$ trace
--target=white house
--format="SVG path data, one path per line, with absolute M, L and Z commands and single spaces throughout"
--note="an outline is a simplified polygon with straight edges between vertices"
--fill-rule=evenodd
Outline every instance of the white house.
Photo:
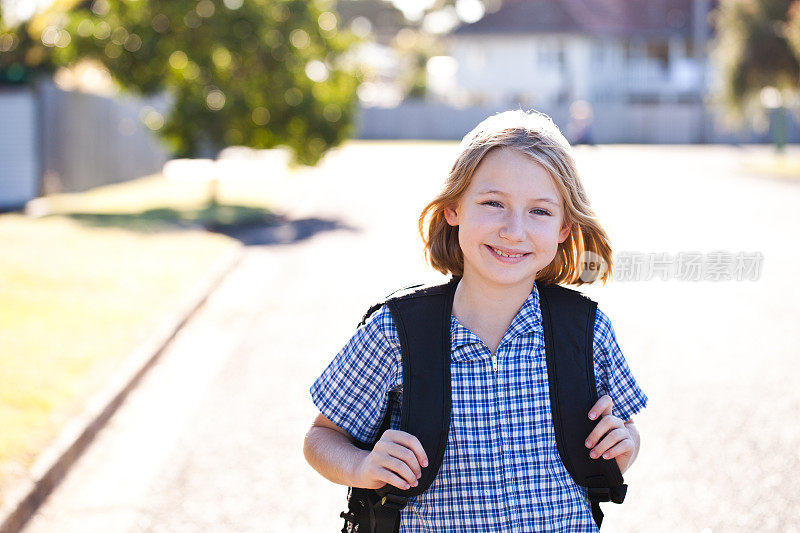
M 541 108 L 582 100 L 590 102 L 699 102 L 707 91 L 708 84 L 706 44 L 710 33 L 708 14 L 714 4 L 714 0 L 505 0 L 498 11 L 488 14 L 475 23 L 462 25 L 444 38 L 451 57 L 453 78 L 450 83 L 439 82 L 431 85 L 434 100 L 455 105 L 520 105 Z

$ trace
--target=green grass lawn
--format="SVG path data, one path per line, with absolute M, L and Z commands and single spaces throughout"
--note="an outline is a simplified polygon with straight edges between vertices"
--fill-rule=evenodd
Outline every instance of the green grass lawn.
M 761 154 L 754 154 L 744 159 L 744 163 L 743 167 L 745 171 L 756 176 L 764 176 L 774 178 L 789 180 L 800 180 L 800 157 L 794 154 L 768 152 Z
M 209 222 L 215 215 L 231 222 L 246 220 L 268 220 L 272 215 L 258 199 L 251 205 L 225 206 L 214 212 L 205 209 L 206 191 L 196 184 L 172 183 L 156 176 L 76 194 L 54 196 L 46 202 L 51 215 L 34 219 L 18 213 L 0 214 L 0 403 L 0 504 L 3 492 L 25 474 L 26 469 L 70 417 L 76 414 L 127 354 L 169 310 L 185 297 L 216 261 L 236 243 L 232 238 L 202 230 L 197 224 Z

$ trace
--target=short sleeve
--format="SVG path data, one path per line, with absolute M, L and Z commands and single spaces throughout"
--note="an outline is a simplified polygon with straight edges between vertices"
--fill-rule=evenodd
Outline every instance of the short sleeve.
M 369 443 L 375 440 L 388 403 L 389 391 L 402 384 L 402 357 L 395 327 L 387 307 L 383 306 L 370 317 L 365 325 L 361 326 L 315 381 L 310 389 L 312 400 L 321 413 L 362 443 Z
M 613 401 L 613 414 L 625 421 L 646 407 L 648 399 L 635 379 L 619 346 L 610 320 L 601 310 L 597 309 L 595 322 L 593 347 L 594 353 L 594 367 L 598 396 L 609 395 Z

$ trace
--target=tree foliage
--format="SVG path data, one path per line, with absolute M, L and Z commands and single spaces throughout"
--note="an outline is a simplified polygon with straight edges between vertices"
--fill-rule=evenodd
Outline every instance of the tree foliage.
M 141 94 L 168 93 L 172 108 L 165 119 L 149 121 L 177 155 L 193 156 L 233 144 L 265 149 L 285 144 L 292 150 L 294 163 L 315 164 L 329 148 L 337 145 L 352 134 L 359 73 L 356 66 L 348 64 L 347 52 L 357 39 L 349 32 L 339 29 L 339 20 L 331 0 L 87 0 L 74 3 L 67 11 L 51 10 L 37 20 L 40 26 L 39 41 L 46 47 L 53 65 L 72 65 L 87 58 L 101 62 L 124 88 Z
M 30 82 L 34 74 L 39 73 L 50 74 L 57 66 L 53 63 L 51 50 L 42 43 L 39 36 L 32 30 L 30 21 L 13 27 L 7 26 L 7 18 L 3 15 L 2 5 L 0 1 L 0 84 L 22 84 Z
M 790 14 L 791 1 L 786 0 L 722 0 L 716 14 L 717 42 L 712 54 L 721 72 L 721 97 L 732 116 L 740 121 L 748 115 L 764 113 L 759 97 L 762 89 L 772 87 L 787 94 L 794 94 L 800 87 L 799 41 L 790 38 L 800 27 L 797 8 Z

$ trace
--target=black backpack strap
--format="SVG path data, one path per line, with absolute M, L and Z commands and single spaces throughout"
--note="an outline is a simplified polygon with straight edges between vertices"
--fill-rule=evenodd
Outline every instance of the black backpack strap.
M 370 512 L 374 518 L 375 529 L 368 533 L 395 533 L 399 530 L 400 512 L 406 505 L 409 498 L 420 494 L 429 488 L 438 473 L 443 459 L 449 431 L 451 402 L 450 363 L 451 348 L 450 327 L 453 298 L 459 278 L 455 277 L 447 284 L 424 288 L 389 299 L 386 303 L 391 313 L 396 326 L 401 347 L 403 366 L 403 388 L 400 429 L 416 436 L 422 445 L 428 458 L 428 466 L 422 468 L 422 475 L 417 486 L 404 491 L 388 484 L 374 491 L 377 498 Z M 382 424 L 381 433 L 388 427 L 387 421 L 389 416 L 388 409 Z
M 599 421 L 593 421 L 588 418 L 588 412 L 598 399 L 593 362 L 593 347 L 594 327 L 597 304 L 579 292 L 556 285 L 544 285 L 537 281 L 544 332 L 552 415 L 557 445 L 563 464 L 577 484 L 587 488 L 595 522 L 600 528 L 603 516 L 598 502 L 604 501 L 623 502 L 627 488 L 615 459 L 592 459 L 584 442 Z
M 384 305 L 389 298 L 395 294 L 401 293 L 424 286 L 424 284 L 413 284 L 415 285 L 410 285 L 397 290 L 389 294 L 384 300 L 373 305 L 369 308 L 363 316 L 357 327 L 365 325 L 370 316 L 376 312 L 380 307 Z

